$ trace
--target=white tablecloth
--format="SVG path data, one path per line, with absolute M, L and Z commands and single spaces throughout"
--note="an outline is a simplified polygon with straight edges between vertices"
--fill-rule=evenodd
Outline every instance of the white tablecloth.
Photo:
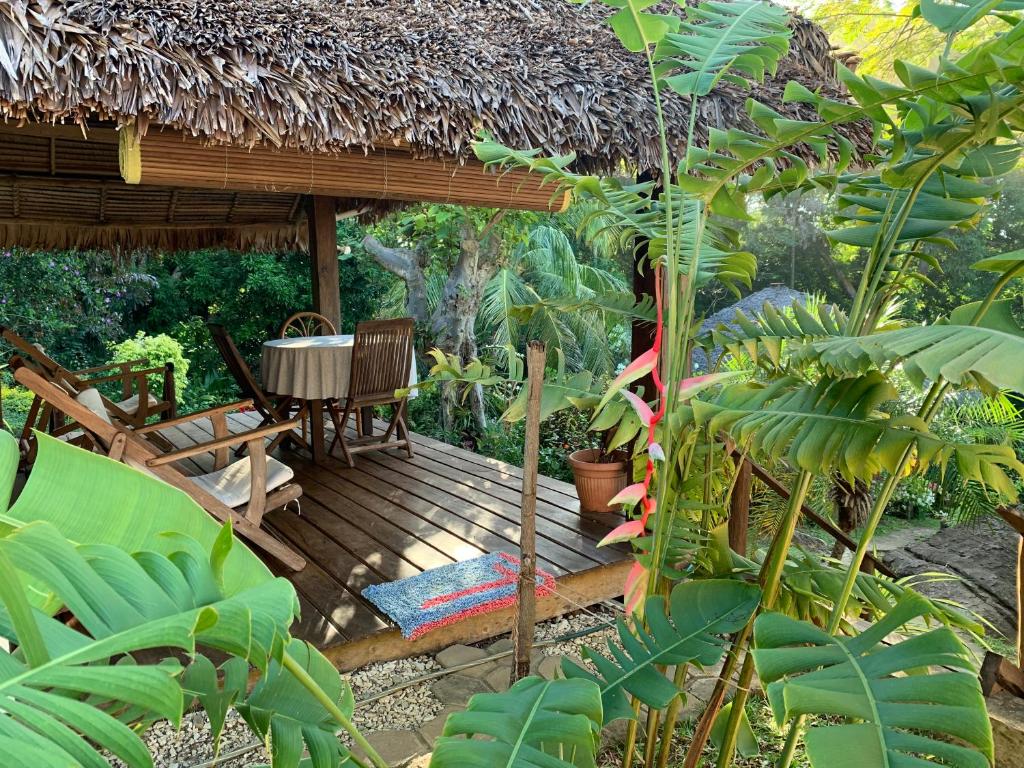
M 261 371 L 262 383 L 266 391 L 280 395 L 288 395 L 307 400 L 320 400 L 346 397 L 348 392 L 354 336 L 350 335 L 331 335 L 310 337 L 292 337 L 264 342 L 262 350 Z M 409 385 L 414 385 L 418 381 L 415 363 L 410 366 Z M 415 389 L 410 396 L 416 396 Z

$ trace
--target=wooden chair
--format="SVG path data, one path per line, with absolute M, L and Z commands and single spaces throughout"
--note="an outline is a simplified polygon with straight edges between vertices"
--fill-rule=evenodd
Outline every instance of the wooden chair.
M 251 401 L 253 406 L 261 418 L 260 427 L 282 423 L 291 419 L 293 406 L 300 406 L 296 414 L 300 422 L 303 415 L 300 404 L 296 403 L 290 396 L 281 396 L 265 391 L 252 373 L 248 365 L 238 350 L 229 332 L 221 324 L 209 323 L 208 327 L 215 345 L 229 372 L 239 388 L 243 397 Z M 268 448 L 268 452 L 273 452 L 279 445 L 287 441 L 295 442 L 297 446 L 308 450 L 309 446 L 305 439 L 293 431 L 279 433 Z M 241 455 L 245 448 L 244 444 L 236 451 L 236 455 Z
M 92 445 L 110 457 L 150 474 L 185 492 L 216 519 L 222 522 L 230 521 L 237 532 L 293 570 L 305 567 L 304 557 L 260 527 L 265 512 L 285 505 L 302 497 L 301 487 L 292 482 L 292 469 L 267 454 L 265 441 L 295 427 L 297 422 L 286 421 L 235 434 L 228 430 L 227 414 L 249 406 L 251 401 L 242 401 L 134 429 L 111 419 L 97 391 L 92 388 L 78 390 L 73 382 L 59 374 L 54 380 L 15 357 L 10 364 L 16 380 L 58 410 L 74 419 L 74 428 L 88 438 Z M 214 438 L 188 447 L 162 452 L 144 438 L 149 434 L 171 428 L 191 425 L 202 419 L 210 419 Z M 188 476 L 175 467 L 174 463 L 206 453 L 213 453 L 213 471 L 202 475 Z M 229 449 L 243 443 L 248 449 L 248 457 L 229 463 Z M 71 425 L 57 430 L 56 438 L 73 433 Z
M 288 318 L 281 327 L 279 333 L 279 338 L 294 337 L 305 337 L 331 335 L 337 335 L 337 330 L 331 320 L 321 314 L 307 311 L 295 313 Z
M 408 457 L 414 455 L 405 420 L 406 397 L 396 397 L 396 390 L 407 388 L 412 361 L 414 321 L 410 318 L 392 320 L 363 322 L 357 326 L 354 340 L 347 397 L 328 405 L 336 432 L 328 453 L 339 444 L 350 467 L 354 467 L 354 453 L 405 447 Z M 390 405 L 392 409 L 392 419 L 381 436 L 360 436 L 353 440 L 347 439 L 345 432 L 349 417 L 360 408 Z
M 143 368 L 149 365 L 149 361 L 144 359 L 109 364 L 78 370 L 67 369 L 48 355 L 42 347 L 32 343 L 7 327 L 0 327 L 0 336 L 23 356 L 48 375 L 56 376 L 60 371 L 78 386 L 96 387 L 105 384 L 118 382 L 121 386 L 120 401 L 106 400 L 111 414 L 120 421 L 135 427 L 143 426 L 152 416 L 158 416 L 162 419 L 171 419 L 177 417 L 177 404 L 175 390 L 173 363 L 167 362 L 162 366 Z M 162 375 L 162 390 L 159 398 L 150 392 L 148 378 L 152 375 Z M 33 402 L 32 407 L 36 413 L 42 408 L 42 403 Z

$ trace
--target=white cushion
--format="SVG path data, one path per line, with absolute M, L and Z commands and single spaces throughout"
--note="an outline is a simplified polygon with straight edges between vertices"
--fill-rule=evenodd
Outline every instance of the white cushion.
M 191 480 L 220 501 L 226 506 L 233 509 L 248 504 L 251 496 L 251 459 L 247 457 L 235 462 L 220 470 L 203 475 L 192 477 Z M 295 476 L 291 468 L 272 457 L 267 457 L 267 479 L 266 488 L 268 493 L 290 481 Z
M 102 419 L 108 424 L 112 424 L 112 422 L 106 408 L 103 403 L 100 393 L 94 388 L 87 388 L 78 394 L 75 398 L 76 401 L 87 408 Z
M 137 413 L 139 409 L 139 395 L 137 394 L 116 404 L 121 410 L 130 415 Z M 150 408 L 158 405 L 159 400 L 151 394 L 147 392 L 147 401 Z

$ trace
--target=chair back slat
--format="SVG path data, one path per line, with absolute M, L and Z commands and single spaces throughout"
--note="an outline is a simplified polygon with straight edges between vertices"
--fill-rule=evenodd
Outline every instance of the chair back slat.
M 395 390 L 407 388 L 412 360 L 414 322 L 410 317 L 401 319 L 363 322 L 357 325 L 354 341 L 348 396 L 355 401 L 381 398 L 393 400 Z
M 297 337 L 306 337 L 332 335 L 337 335 L 337 330 L 331 320 L 317 312 L 299 312 L 290 316 L 281 327 L 278 338 Z
M 258 410 L 274 412 L 273 406 L 266 394 L 253 375 L 248 365 L 238 350 L 231 336 L 224 326 L 209 322 L 208 327 L 215 345 L 230 374 L 239 388 L 243 398 L 252 399 Z

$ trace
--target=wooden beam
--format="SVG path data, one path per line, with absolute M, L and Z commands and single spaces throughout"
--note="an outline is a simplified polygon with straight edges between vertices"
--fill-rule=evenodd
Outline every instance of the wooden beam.
M 364 150 L 360 147 L 326 154 L 258 145 L 250 147 L 218 145 L 214 147 L 174 130 L 152 130 L 142 138 L 137 131 L 126 127 L 120 133 L 119 164 L 126 183 L 213 189 L 247 190 L 331 196 L 337 198 L 435 202 L 490 207 L 561 212 L 568 206 L 569 192 L 558 192 L 553 184 L 543 184 L 543 176 L 519 168 L 498 173 L 474 159 L 432 158 L 415 157 L 408 149 L 397 148 Z
M 746 557 L 747 551 L 749 520 L 749 510 L 751 498 L 752 482 L 752 470 L 749 462 L 733 457 L 738 465 L 736 469 L 737 475 L 730 500 L 730 515 L 728 521 L 728 534 L 730 549 Z
M 308 205 L 308 217 L 313 306 L 313 310 L 328 318 L 336 329 L 341 327 L 341 313 L 336 216 L 336 201 L 333 197 L 311 196 Z
M 540 412 L 546 353 L 544 342 L 530 341 L 527 350 L 528 391 L 526 426 L 523 461 L 523 480 L 521 498 L 520 552 L 520 567 L 516 608 L 516 623 L 513 629 L 514 662 L 511 669 L 510 686 L 529 675 L 535 628 L 536 602 L 536 521 Z
M 349 671 L 373 662 L 405 658 L 415 655 L 434 652 L 456 643 L 472 643 L 495 637 L 511 631 L 514 620 L 514 608 L 510 606 L 493 612 L 468 616 L 456 623 L 426 633 L 416 640 L 405 639 L 398 630 L 389 630 L 320 650 L 341 671 Z M 558 578 L 556 593 L 538 598 L 536 620 L 543 621 L 608 599 L 621 598 L 626 577 L 633 563 L 632 557 L 618 562 Z

